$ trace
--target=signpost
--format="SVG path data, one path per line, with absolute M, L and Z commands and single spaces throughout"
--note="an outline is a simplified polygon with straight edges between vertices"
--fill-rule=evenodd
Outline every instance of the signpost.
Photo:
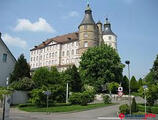
M 49 99 L 50 94 L 51 96 L 51 91 L 48 90 L 43 92 L 45 93 L 43 94 L 47 95 L 47 111 L 48 111 Z
M 121 97 L 123 96 L 123 87 L 119 86 L 121 87 L 118 87 L 118 96 Z

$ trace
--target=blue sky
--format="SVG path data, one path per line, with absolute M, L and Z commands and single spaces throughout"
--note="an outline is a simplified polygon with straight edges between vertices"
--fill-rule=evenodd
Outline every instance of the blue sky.
M 8 46 L 16 58 L 22 53 L 24 53 L 29 62 L 29 49 L 36 45 L 37 45 L 48 38 L 54 37 L 61 34 L 70 33 L 78 30 L 78 26 L 82 20 L 84 15 L 84 10 L 86 6 L 86 0 L 0 0 L 0 32 L 2 32 L 4 41 Z M 123 62 L 128 59 L 131 61 L 131 74 L 136 76 L 136 78 L 142 77 L 148 73 L 153 64 L 154 59 L 158 53 L 158 29 L 158 1 L 156 0 L 90 0 L 90 5 L 93 11 L 93 16 L 96 22 L 100 19 L 103 23 L 107 16 L 111 22 L 113 31 L 118 37 L 118 51 L 122 61 Z M 124 74 L 126 74 L 127 68 L 124 69 Z

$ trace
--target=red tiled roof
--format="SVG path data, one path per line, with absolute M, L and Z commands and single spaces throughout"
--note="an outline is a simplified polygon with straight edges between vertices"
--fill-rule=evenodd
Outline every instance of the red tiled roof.
M 53 41 L 59 43 L 66 43 L 78 40 L 79 39 L 78 34 L 78 32 L 73 32 L 75 33 L 64 34 L 66 35 L 57 36 L 53 38 L 48 39 L 39 45 L 34 47 L 34 48 L 29 51 L 32 51 L 38 49 L 40 49 L 46 46 Z

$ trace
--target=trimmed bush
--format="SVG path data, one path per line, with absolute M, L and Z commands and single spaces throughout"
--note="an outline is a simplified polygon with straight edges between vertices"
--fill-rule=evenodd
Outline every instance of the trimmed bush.
M 104 103 L 106 104 L 110 104 L 111 103 L 111 99 L 109 95 L 104 95 L 103 98 Z
M 81 102 L 81 93 L 79 92 L 77 93 L 72 93 L 72 94 L 69 98 L 69 102 L 72 104 L 80 104 Z
M 132 114 L 134 112 L 138 112 L 137 104 L 134 97 L 132 100 L 131 108 Z
M 79 104 L 84 106 L 93 101 L 94 99 L 94 94 L 90 93 L 86 91 L 82 92 L 84 93 L 77 92 L 79 93 L 72 93 L 72 94 L 69 99 L 69 102 L 72 104 Z
M 119 107 L 120 113 L 127 114 L 129 114 L 130 110 L 129 106 L 126 104 L 124 104 Z
M 152 107 L 151 110 L 152 113 L 157 114 L 158 114 L 158 107 Z
M 145 106 L 143 105 L 138 105 L 138 111 L 144 112 L 145 110 Z M 151 107 L 149 106 L 147 106 L 146 109 L 147 112 L 151 112 Z

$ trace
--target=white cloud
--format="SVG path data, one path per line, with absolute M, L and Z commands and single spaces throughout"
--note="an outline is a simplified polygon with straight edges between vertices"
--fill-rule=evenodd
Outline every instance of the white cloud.
M 80 14 L 76 11 L 71 11 L 69 14 L 70 17 L 78 17 L 79 15 Z
M 53 27 L 49 24 L 47 22 L 44 18 L 39 18 L 37 22 L 32 23 L 30 20 L 26 19 L 18 19 L 18 23 L 14 29 L 16 31 L 25 31 L 40 32 L 47 32 L 54 33 L 55 32 L 55 28 L 54 30 Z
M 72 11 L 70 12 L 65 16 L 61 17 L 64 19 L 71 18 L 79 17 L 79 13 L 76 11 Z
M 6 33 L 7 34 L 3 34 L 2 37 L 3 41 L 9 45 L 11 46 L 18 47 L 25 49 L 27 46 L 27 42 L 18 37 L 14 37 Z

